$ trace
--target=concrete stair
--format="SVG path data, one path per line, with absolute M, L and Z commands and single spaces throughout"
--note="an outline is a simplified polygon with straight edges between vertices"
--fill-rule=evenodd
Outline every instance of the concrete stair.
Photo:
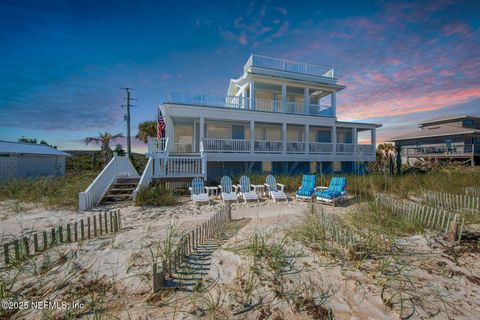
M 121 202 L 132 201 L 132 194 L 139 182 L 140 178 L 138 177 L 122 177 L 117 179 L 117 182 L 113 184 L 105 195 L 99 205 L 106 205 L 113 204 Z

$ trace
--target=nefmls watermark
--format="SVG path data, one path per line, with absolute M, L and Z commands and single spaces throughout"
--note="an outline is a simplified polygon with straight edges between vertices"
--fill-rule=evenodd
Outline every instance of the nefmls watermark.
M 26 301 L 13 301 L 1 300 L 1 308 L 5 310 L 24 310 L 28 309 L 47 310 L 57 310 L 78 309 L 82 309 L 84 306 L 84 304 L 79 302 L 59 301 L 53 300 Z

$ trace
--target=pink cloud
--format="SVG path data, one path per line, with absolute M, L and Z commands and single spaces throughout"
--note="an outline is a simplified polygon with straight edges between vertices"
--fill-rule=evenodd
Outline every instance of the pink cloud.
M 247 36 L 243 33 L 239 36 L 238 40 L 240 44 L 245 45 L 248 43 Z
M 470 34 L 470 27 L 463 23 L 452 23 L 445 25 L 442 29 L 443 31 L 446 36 L 450 36 L 456 34 L 461 34 L 466 35 Z

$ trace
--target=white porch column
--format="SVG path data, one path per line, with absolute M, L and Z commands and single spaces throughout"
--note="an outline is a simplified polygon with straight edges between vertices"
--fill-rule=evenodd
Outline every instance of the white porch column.
M 199 142 L 203 144 L 205 129 L 205 120 L 203 116 L 200 117 L 199 128 Z
M 251 110 L 255 110 L 255 90 L 254 81 L 252 80 L 251 79 L 249 84 L 250 88 L 250 108 Z
M 352 137 L 353 149 L 354 147 L 353 152 L 355 156 L 354 158 L 357 160 L 358 160 L 358 154 L 357 156 L 358 150 L 358 143 L 357 128 L 355 127 L 356 128 L 352 128 Z
M 336 154 L 337 134 L 336 136 L 336 125 L 335 125 L 330 129 L 332 130 L 331 132 L 332 150 L 332 155 L 335 156 Z
M 283 154 L 286 154 L 287 150 L 287 144 L 286 146 L 287 136 L 287 126 L 286 122 L 283 122 L 282 125 L 282 138 Z
M 309 113 L 310 98 L 309 95 L 309 88 L 304 88 L 304 96 L 305 110 L 305 114 L 308 115 Z
M 175 139 L 174 136 L 174 128 L 173 121 L 171 117 L 166 117 L 166 121 L 165 126 L 166 126 L 165 131 L 165 133 L 168 138 L 167 152 L 170 153 L 174 150 Z
M 333 117 L 336 117 L 336 92 L 332 92 L 331 95 L 331 101 L 332 113 Z
M 286 113 L 286 109 L 287 95 L 287 88 L 286 84 L 282 84 L 282 93 L 281 91 L 282 99 L 282 112 L 285 113 Z
M 305 149 L 305 153 L 308 154 L 309 152 L 309 145 L 310 141 L 309 130 L 310 128 L 309 124 L 305 124 L 304 133 Z
M 252 119 L 250 122 L 250 153 L 254 154 L 254 149 L 255 131 L 255 127 L 254 122 Z

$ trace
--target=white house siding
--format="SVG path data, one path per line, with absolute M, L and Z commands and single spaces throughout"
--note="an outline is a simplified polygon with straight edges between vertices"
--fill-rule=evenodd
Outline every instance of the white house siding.
M 7 180 L 13 178 L 23 178 L 43 176 L 63 176 L 65 173 L 65 156 L 35 155 L 12 155 L 8 157 L 0 157 L 0 180 Z
M 16 157 L 2 156 L 0 158 L 0 181 L 8 180 L 15 177 L 17 169 L 16 170 L 17 159 Z

